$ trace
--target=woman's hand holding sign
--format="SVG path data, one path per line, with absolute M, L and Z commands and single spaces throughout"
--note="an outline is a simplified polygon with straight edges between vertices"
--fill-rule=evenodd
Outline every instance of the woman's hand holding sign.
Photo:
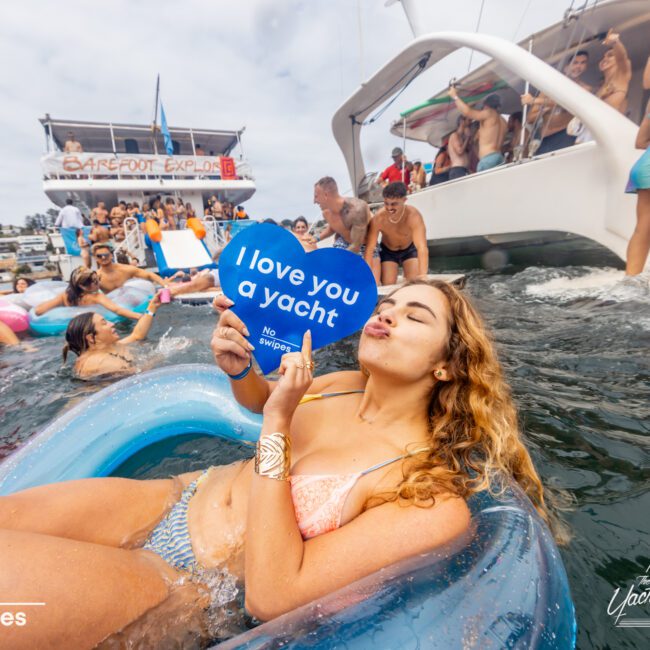
M 312 339 L 310 329 L 303 336 L 302 348 L 300 352 L 284 353 L 278 373 L 281 376 L 266 402 L 263 412 L 266 425 L 269 421 L 274 423 L 272 428 L 288 427 L 295 411 L 302 398 L 313 382 Z
M 254 348 L 245 337 L 249 335 L 248 331 L 244 323 L 230 309 L 225 309 L 221 314 L 218 324 L 214 331 L 211 343 L 211 347 L 217 366 L 229 375 L 236 376 L 245 370 L 251 362 L 251 353 Z M 226 298 L 221 307 L 226 307 L 225 301 L 233 303 Z

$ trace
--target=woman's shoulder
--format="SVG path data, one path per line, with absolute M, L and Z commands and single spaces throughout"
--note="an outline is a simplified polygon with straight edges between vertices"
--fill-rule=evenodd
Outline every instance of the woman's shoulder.
M 364 390 L 367 379 L 359 370 L 354 371 L 338 371 L 315 377 L 309 391 L 319 393 L 328 391 L 359 390 Z
M 119 374 L 132 371 L 133 369 L 128 359 L 120 353 L 111 354 L 110 350 L 105 350 L 93 352 L 91 351 L 83 353 L 77 360 L 74 367 L 75 374 L 80 378 L 85 378 L 103 375 Z M 120 348 L 117 349 L 122 352 Z

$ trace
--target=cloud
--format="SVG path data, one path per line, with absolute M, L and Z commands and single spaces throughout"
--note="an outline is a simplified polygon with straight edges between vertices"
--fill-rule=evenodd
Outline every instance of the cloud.
M 314 220 L 319 214 L 312 202 L 313 182 L 325 174 L 335 176 L 343 189 L 350 185 L 343 160 L 331 134 L 331 117 L 340 104 L 356 89 L 363 75 L 369 76 L 413 39 L 400 5 L 387 8 L 375 0 L 361 0 L 361 30 L 355 1 L 249 0 L 242 2 L 195 0 L 114 0 L 108 3 L 25 1 L 5 0 L 0 10 L 0 124 L 4 125 L 0 175 L 3 201 L 0 222 L 21 224 L 25 215 L 51 207 L 42 190 L 39 160 L 44 148 L 44 136 L 37 119 L 47 112 L 57 118 L 119 122 L 148 123 L 152 120 L 156 74 L 161 74 L 162 95 L 169 125 L 232 129 L 246 126 L 243 147 L 257 180 L 257 194 L 246 204 L 251 215 L 292 219 L 300 213 Z M 403 110 L 432 95 L 467 66 L 467 53 L 458 53 L 416 81 L 383 118 L 364 133 L 367 167 L 373 169 L 389 164 L 388 152 L 399 141 L 388 133 L 390 122 Z M 480 0 L 466 0 L 466 10 L 436 2 L 435 28 L 474 29 Z M 485 6 L 484 22 L 490 30 L 512 38 L 523 8 L 513 13 L 511 1 L 495 0 Z M 520 35 L 560 18 L 565 0 L 550 0 L 523 22 Z M 408 153 L 428 160 L 435 152 L 425 144 L 409 144 Z

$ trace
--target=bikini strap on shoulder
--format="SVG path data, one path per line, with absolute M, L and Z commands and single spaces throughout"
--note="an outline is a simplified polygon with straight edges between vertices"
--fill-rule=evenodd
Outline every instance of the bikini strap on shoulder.
M 386 466 L 414 455 L 420 453 L 424 451 L 429 451 L 429 448 L 420 448 L 413 451 L 385 461 L 379 463 L 361 472 L 361 477 L 376 470 Z

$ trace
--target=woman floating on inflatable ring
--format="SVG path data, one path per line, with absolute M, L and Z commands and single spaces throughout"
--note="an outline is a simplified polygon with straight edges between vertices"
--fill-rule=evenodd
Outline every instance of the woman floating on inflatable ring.
M 58 307 L 65 307 L 98 305 L 123 317 L 136 320 L 141 319 L 141 314 L 118 305 L 111 300 L 99 290 L 99 278 L 97 272 L 85 267 L 78 267 L 72 272 L 68 286 L 61 294 L 36 306 L 34 311 L 37 316 L 41 316 L 47 312 Z
M 273 618 L 400 560 L 426 552 L 466 533 L 471 520 L 466 500 L 473 493 L 487 489 L 499 490 L 499 475 L 519 483 L 543 517 L 547 518 L 542 485 L 518 430 L 516 414 L 494 350 L 481 319 L 464 295 L 446 283 L 413 281 L 382 300 L 361 334 L 358 355 L 362 371 L 336 372 L 314 378 L 310 334 L 305 335 L 301 351 L 283 355 L 278 381 L 267 381 L 253 370 L 247 326 L 229 310 L 223 311 L 211 343 L 217 365 L 230 375 L 233 394 L 242 405 L 264 415 L 255 461 L 242 461 L 164 480 L 86 479 L 32 488 L 0 499 L 0 591 L 6 601 L 49 603 L 25 627 L 4 629 L 7 645 L 15 649 L 48 646 L 92 647 L 103 641 L 127 646 L 133 638 L 155 647 L 175 635 L 205 632 L 205 614 L 210 604 L 205 570 L 245 582 L 246 609 L 261 620 Z M 221 307 L 232 303 L 223 297 Z

